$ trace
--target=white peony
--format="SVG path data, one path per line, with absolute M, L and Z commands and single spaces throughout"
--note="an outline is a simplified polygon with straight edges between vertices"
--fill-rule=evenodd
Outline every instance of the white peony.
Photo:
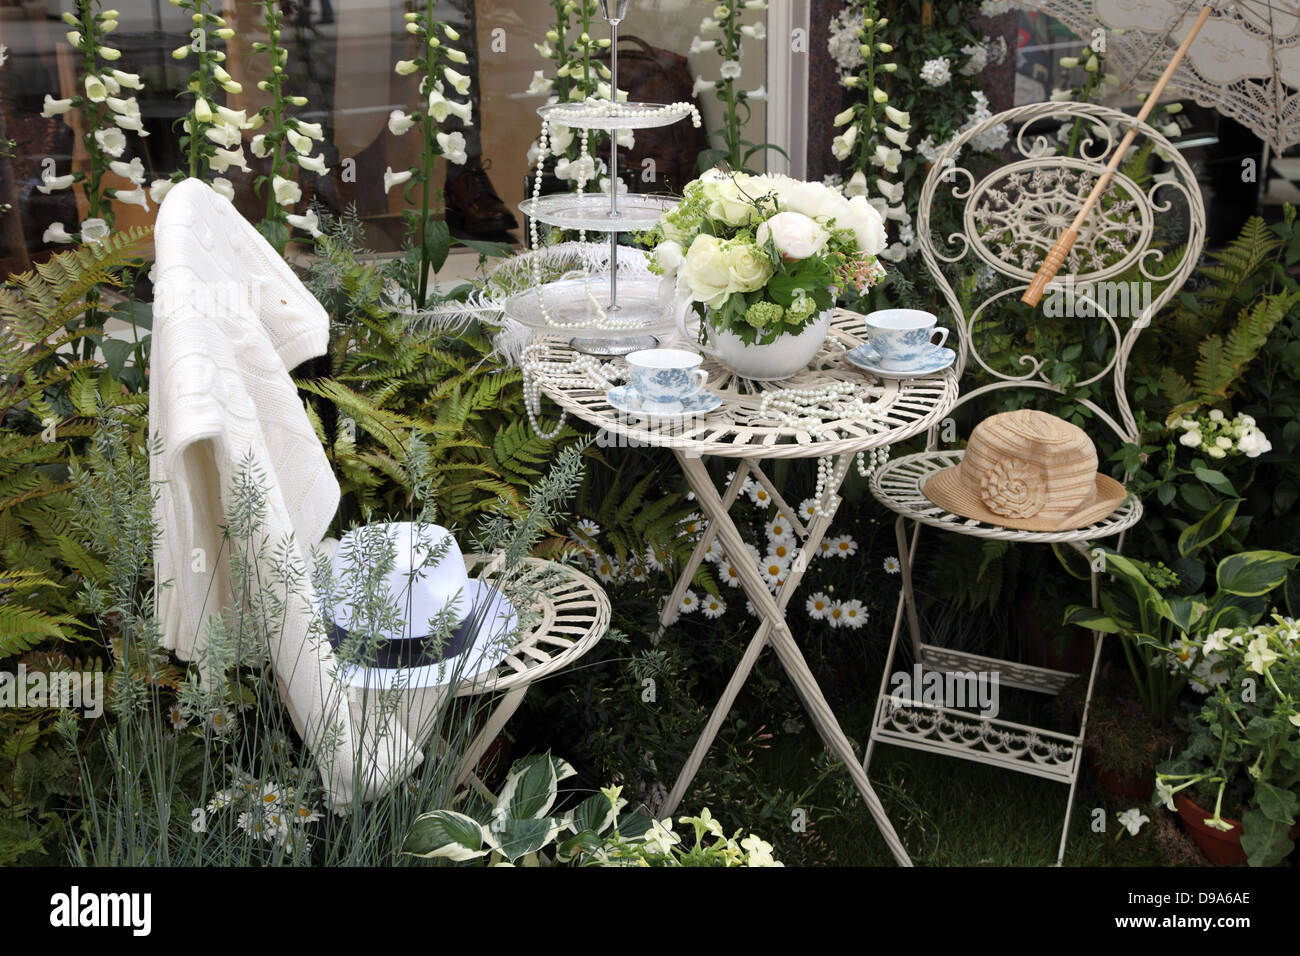
M 804 214 L 792 211 L 785 211 L 777 214 L 761 224 L 755 235 L 760 247 L 765 247 L 770 238 L 782 256 L 788 259 L 806 259 L 819 253 L 829 239 L 829 234 L 825 228 Z
M 846 218 L 836 224 L 852 229 L 854 233 L 859 250 L 869 255 L 877 255 L 885 249 L 887 242 L 887 237 L 883 219 L 879 212 L 862 196 L 849 199 Z

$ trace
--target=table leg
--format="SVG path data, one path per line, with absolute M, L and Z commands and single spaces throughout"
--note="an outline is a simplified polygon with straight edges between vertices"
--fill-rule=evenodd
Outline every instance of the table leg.
M 781 608 L 753 564 L 746 561 L 735 565 L 741 578 L 741 583 L 764 624 L 755 640 L 766 630 L 766 641 L 772 645 L 804 706 L 828 749 L 845 765 L 898 864 L 910 866 L 911 862 L 848 740 L 797 646 Z M 674 451 L 681 467 L 724 547 L 730 554 L 744 554 L 746 550 L 742 536 L 714 487 L 702 460 Z M 680 779 L 673 792 L 684 791 L 689 782 Z M 714 734 L 722 722 L 715 714 L 709 724 L 715 724 Z M 701 738 L 704 749 L 712 742 Z M 836 487 L 828 493 L 838 494 Z
M 704 530 L 699 541 L 661 612 L 658 635 L 661 636 L 664 630 L 679 618 L 681 602 L 703 559 L 705 552 L 716 536 L 716 532 L 710 526 Z M 737 499 L 747 477 L 751 466 L 748 461 L 742 460 L 735 470 L 732 482 L 728 487 L 723 499 L 724 508 L 729 509 Z

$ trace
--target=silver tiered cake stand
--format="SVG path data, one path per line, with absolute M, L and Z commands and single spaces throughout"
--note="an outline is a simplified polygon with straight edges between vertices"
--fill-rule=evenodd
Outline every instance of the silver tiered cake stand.
M 549 124 L 610 133 L 609 195 L 570 193 L 529 198 L 518 205 L 525 216 L 556 228 L 609 234 L 609 266 L 607 274 L 593 275 L 587 268 L 515 293 L 503 303 L 505 314 L 533 332 L 570 337 L 570 344 L 580 352 L 605 356 L 622 355 L 659 344 L 659 335 L 672 328 L 672 302 L 662 298 L 659 279 L 645 272 L 619 275 L 619 233 L 648 230 L 678 202 L 675 197 L 647 194 L 619 195 L 617 131 L 627 129 L 645 129 L 673 124 L 691 114 L 652 103 L 618 103 L 618 29 L 627 12 L 628 0 L 601 0 L 602 13 L 611 31 L 610 102 L 619 108 L 607 115 L 592 110 L 589 104 L 553 103 L 537 110 Z M 526 255 L 545 257 L 546 249 L 535 249 Z

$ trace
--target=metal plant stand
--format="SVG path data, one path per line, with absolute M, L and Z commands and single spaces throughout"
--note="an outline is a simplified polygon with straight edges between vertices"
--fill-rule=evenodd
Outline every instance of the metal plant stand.
M 1205 217 L 1199 187 L 1189 165 L 1160 133 L 1142 123 L 1138 132 L 1166 153 L 1171 171 L 1143 187 L 1122 173 L 1088 220 L 1067 260 L 1057 293 L 1070 287 L 1074 316 L 1034 315 L 1027 325 L 1019 306 L 1008 309 L 1033 279 L 1041 258 L 1079 207 L 1132 118 L 1109 108 L 1077 103 L 1043 103 L 1016 109 L 993 117 L 956 138 L 932 168 L 920 197 L 917 233 L 923 258 L 948 302 L 958 355 L 956 370 L 977 372 L 980 386 L 964 392 L 956 406 L 1006 390 L 1063 392 L 1051 382 L 1049 356 L 1032 354 L 1025 329 L 1037 336 L 1053 329 L 1069 341 L 1093 342 L 1100 327 L 1110 344 L 1097 371 L 1077 385 L 1091 385 L 1093 395 L 1109 393 L 1108 408 L 1088 398 L 1073 399 L 1124 441 L 1137 442 L 1139 432 L 1125 392 L 1125 369 L 1139 334 L 1189 277 L 1203 245 Z M 1099 569 L 1091 559 L 1090 542 L 1118 536 L 1141 519 L 1142 504 L 1131 496 L 1116 512 L 1086 528 L 1054 533 L 1013 530 L 958 516 L 931 503 L 921 491 L 929 476 L 962 460 L 962 450 L 940 447 L 939 429 L 931 429 L 926 451 L 889 462 L 872 476 L 870 487 L 877 500 L 895 513 L 902 587 L 863 769 L 868 768 L 877 743 L 886 743 L 966 759 L 1062 782 L 1069 787 L 1057 864 L 1063 859 L 1082 757 L 1084 737 L 1101 648 L 1101 634 L 1095 633 L 1083 713 L 1077 733 L 1064 734 L 980 715 L 971 710 L 891 693 L 888 684 L 905 624 L 914 665 L 936 672 L 998 672 L 1001 685 L 1055 695 L 1074 674 L 939 647 L 924 640 L 912 576 L 921 526 L 984 539 L 1070 546 L 1090 555 L 1092 600 L 1096 603 Z M 1001 124 L 1011 128 L 1018 158 L 979 177 L 954 162 L 968 142 Z M 1137 301 L 1122 311 L 1101 284 L 1135 272 L 1142 276 Z M 1059 155 L 1053 127 L 1060 122 L 1067 132 L 1079 122 L 1078 155 Z M 983 276 L 978 296 L 967 312 L 955 288 L 973 273 Z M 962 230 L 934 236 L 931 225 L 943 205 L 944 222 L 960 221 Z M 1183 246 L 1180 257 L 1163 252 Z M 907 521 L 916 525 L 908 541 Z
M 829 751 L 845 765 L 897 862 L 910 866 L 910 861 L 855 753 L 794 640 L 784 614 L 799 585 L 808 560 L 828 530 L 839 505 L 838 489 L 857 453 L 878 451 L 936 425 L 957 399 L 956 378 L 951 370 L 930 378 L 880 383 L 845 360 L 844 351 L 860 343 L 862 316 L 840 310 L 818 355 L 803 372 L 782 383 L 750 383 L 706 359 L 710 389 L 724 397 L 723 406 L 708 415 L 661 424 L 624 416 L 606 402 L 607 390 L 627 370 L 622 360 L 601 364 L 554 337 L 534 342 L 525 354 L 524 371 L 532 383 L 563 409 L 620 441 L 669 448 L 673 453 L 709 523 L 661 613 L 663 627 L 675 621 L 682 597 L 708 546 L 716 539 L 729 554 L 747 555 L 746 545 L 729 512 L 747 478 L 753 478 L 772 494 L 776 506 L 795 516 L 760 466 L 763 460 L 830 458 L 834 464 L 829 485 L 823 489 L 821 514 L 809 521 L 795 517 L 792 524 L 801 544 L 786 579 L 773 595 L 752 562 L 736 561 L 742 587 L 762 621 L 659 813 L 675 812 L 763 649 L 772 647 Z M 851 383 L 851 395 L 805 402 L 796 425 L 773 413 L 770 403 L 791 389 L 816 391 L 834 383 Z M 719 493 L 702 459 L 712 455 L 737 460 L 733 480 Z

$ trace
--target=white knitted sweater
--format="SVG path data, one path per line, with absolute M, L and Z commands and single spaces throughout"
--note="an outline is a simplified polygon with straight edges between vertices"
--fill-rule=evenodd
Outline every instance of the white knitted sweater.
M 299 580 L 284 599 L 283 626 L 268 634 L 270 660 L 294 723 L 322 764 L 329 804 L 338 807 L 374 795 L 417 765 L 421 757 L 406 733 L 392 721 L 357 720 L 358 701 L 336 680 L 336 660 L 314 621 L 319 613 L 310 580 L 310 549 L 319 544 L 338 507 L 340 490 L 288 371 L 327 350 L 329 317 L 266 240 L 223 198 L 193 178 L 173 187 L 161 205 L 155 230 L 156 268 L 149 411 L 150 433 L 159 443 L 151 460 L 151 476 L 156 483 L 159 538 L 156 548 L 157 609 L 164 645 L 185 660 L 197 660 L 203 673 L 208 626 L 219 614 L 232 618 L 230 546 L 222 541 L 233 478 L 250 462 L 267 496 L 263 534 L 267 553 L 286 552 Z M 274 578 L 264 567 L 262 580 Z

